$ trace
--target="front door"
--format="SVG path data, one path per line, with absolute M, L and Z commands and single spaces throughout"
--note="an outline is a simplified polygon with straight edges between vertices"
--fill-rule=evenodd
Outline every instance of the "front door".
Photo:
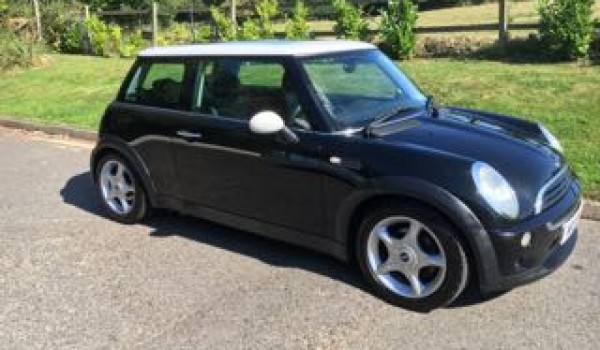
M 320 156 L 317 138 L 312 137 L 311 126 L 293 93 L 289 77 L 282 62 L 263 59 L 248 59 L 233 58 L 204 60 L 198 64 L 195 90 L 192 99 L 192 112 L 186 118 L 179 118 L 179 139 L 174 142 L 176 164 L 180 181 L 180 198 L 195 204 L 259 221 L 313 234 L 322 234 L 324 229 L 323 175 L 317 170 Z M 287 146 L 271 137 L 254 135 L 249 131 L 249 120 L 254 114 L 266 110 L 275 111 L 296 129 L 301 141 L 297 145 Z

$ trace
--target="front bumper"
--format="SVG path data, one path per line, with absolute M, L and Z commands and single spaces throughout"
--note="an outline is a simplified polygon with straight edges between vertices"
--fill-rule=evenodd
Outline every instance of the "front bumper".
M 488 232 L 493 250 L 486 253 L 487 259 L 494 259 L 493 264 L 495 268 L 491 271 L 487 271 L 479 283 L 483 292 L 488 292 L 505 290 L 537 280 L 551 273 L 560 267 L 568 258 L 574 250 L 578 236 L 577 225 L 581 214 L 582 204 L 579 186 L 574 182 L 571 190 L 560 202 L 545 212 L 508 230 Z M 530 234 L 531 239 L 528 245 L 524 245 L 523 234 Z

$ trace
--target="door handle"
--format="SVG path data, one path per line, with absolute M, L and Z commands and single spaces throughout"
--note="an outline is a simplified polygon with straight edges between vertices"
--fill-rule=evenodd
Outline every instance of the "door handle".
M 189 141 L 191 141 L 198 140 L 202 138 L 202 134 L 200 133 L 193 133 L 188 131 L 182 130 L 178 131 L 177 130 L 177 135 Z

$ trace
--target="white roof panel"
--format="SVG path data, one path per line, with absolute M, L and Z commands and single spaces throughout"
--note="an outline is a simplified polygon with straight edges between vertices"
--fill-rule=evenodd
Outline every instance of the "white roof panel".
M 156 47 L 149 48 L 140 52 L 139 57 L 167 57 L 190 56 L 272 56 L 305 56 L 375 48 L 372 44 L 362 42 L 337 40 L 331 41 L 299 41 L 271 40 L 269 41 L 250 41 L 184 45 Z

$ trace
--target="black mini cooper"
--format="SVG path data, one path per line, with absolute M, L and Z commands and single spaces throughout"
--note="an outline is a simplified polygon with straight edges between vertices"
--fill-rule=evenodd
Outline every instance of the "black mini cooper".
M 137 223 L 152 208 L 166 208 L 314 249 L 345 261 L 355 260 L 374 291 L 385 300 L 408 309 L 426 311 L 451 303 L 471 280 L 485 292 L 506 290 L 543 277 L 558 268 L 574 250 L 581 207 L 580 186 L 564 159 L 559 141 L 543 126 L 523 119 L 458 108 L 441 108 L 425 95 L 387 57 L 370 44 L 344 41 L 316 42 L 262 41 L 152 48 L 141 53 L 126 78 L 115 101 L 108 106 L 100 126 L 99 140 L 90 160 L 97 191 L 109 216 L 122 223 Z

